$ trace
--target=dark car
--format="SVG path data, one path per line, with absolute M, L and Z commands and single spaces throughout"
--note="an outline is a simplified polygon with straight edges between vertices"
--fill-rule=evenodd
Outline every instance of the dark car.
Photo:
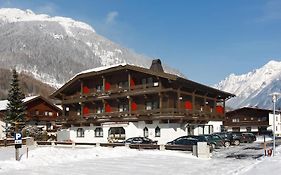
M 225 140 L 225 145 L 230 143 L 230 144 L 238 146 L 239 144 L 240 146 L 240 141 L 239 137 L 238 137 L 234 135 L 232 134 L 234 133 L 228 132 L 220 132 L 216 133 L 213 133 L 218 135 Z
M 205 137 L 201 136 L 184 136 L 180 137 L 174 140 L 167 143 L 168 146 L 171 145 L 181 146 L 179 148 L 174 148 L 172 149 L 184 150 L 185 150 L 185 149 L 183 149 L 182 146 L 187 146 L 190 148 L 186 149 L 188 151 L 192 150 L 192 146 L 195 145 L 197 145 L 198 142 L 207 142 L 207 144 L 208 144 L 210 148 L 210 152 L 214 151 L 213 150 L 212 146 L 210 146 L 210 145 L 206 139 Z
M 219 136 L 220 135 L 214 134 L 203 134 L 205 135 L 201 135 L 205 137 L 207 141 L 213 148 L 213 149 L 218 148 L 223 146 L 228 147 L 230 144 L 230 142 L 225 144 L 225 142 L 226 142 L 228 141 L 224 139 Z
M 157 141 L 154 141 L 146 137 L 131 137 L 133 138 L 129 138 L 122 143 L 129 144 L 157 144 Z
M 240 143 L 251 143 L 255 141 L 256 141 L 256 137 L 255 135 L 251 133 L 246 133 L 234 132 L 232 133 L 234 138 L 240 141 Z
M 187 136 L 183 136 L 181 137 L 180 137 L 174 140 L 167 143 L 167 145 L 197 145 L 197 143 L 199 140 L 195 138 L 192 138 Z
M 253 142 L 256 141 L 256 136 L 252 133 L 243 133 L 241 134 L 245 137 L 246 137 L 250 138 L 248 139 L 251 144 Z

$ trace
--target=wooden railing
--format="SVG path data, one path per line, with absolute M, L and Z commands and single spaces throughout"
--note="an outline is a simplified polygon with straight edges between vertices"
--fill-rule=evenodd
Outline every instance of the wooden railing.
M 155 149 L 160 150 L 161 145 L 165 150 L 174 150 L 187 151 L 191 151 L 193 150 L 193 146 L 191 145 L 167 145 L 149 144 L 134 144 L 116 143 L 95 143 L 71 142 L 62 142 L 52 141 L 54 142 L 46 141 L 37 141 L 37 145 L 46 146 L 52 146 L 50 145 L 56 146 L 60 146 L 58 145 L 65 146 L 72 146 L 72 147 L 84 145 L 82 146 L 92 146 L 111 147 L 119 147 L 126 146 L 132 149 Z

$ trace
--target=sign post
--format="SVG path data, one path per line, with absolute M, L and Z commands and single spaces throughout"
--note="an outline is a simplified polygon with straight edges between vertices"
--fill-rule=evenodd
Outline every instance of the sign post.
M 19 148 L 23 147 L 22 146 L 22 134 L 20 133 L 15 133 L 15 137 L 14 135 L 15 139 L 15 156 L 17 161 L 19 161 Z

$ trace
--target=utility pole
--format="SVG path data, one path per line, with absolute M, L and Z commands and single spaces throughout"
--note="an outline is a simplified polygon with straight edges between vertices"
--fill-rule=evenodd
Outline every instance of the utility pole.
M 275 114 L 275 110 L 276 106 L 277 98 L 280 94 L 281 93 L 273 93 L 269 95 L 273 96 L 272 97 L 273 107 L 273 130 L 272 128 L 273 134 L 273 154 L 271 155 L 275 156 L 276 144 L 275 138 L 276 128 L 275 123 L 276 119 Z

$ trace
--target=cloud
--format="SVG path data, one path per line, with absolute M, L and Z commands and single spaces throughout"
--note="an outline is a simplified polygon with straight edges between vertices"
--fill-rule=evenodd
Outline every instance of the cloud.
M 266 21 L 277 20 L 281 20 L 281 1 L 279 0 L 268 0 L 270 1 L 266 1 L 266 3 L 263 7 L 262 9 L 263 13 L 261 17 L 260 17 L 258 21 L 264 22 Z
M 116 19 L 119 14 L 117 11 L 112 11 L 108 13 L 106 17 L 106 22 L 107 24 L 111 24 L 115 22 Z

